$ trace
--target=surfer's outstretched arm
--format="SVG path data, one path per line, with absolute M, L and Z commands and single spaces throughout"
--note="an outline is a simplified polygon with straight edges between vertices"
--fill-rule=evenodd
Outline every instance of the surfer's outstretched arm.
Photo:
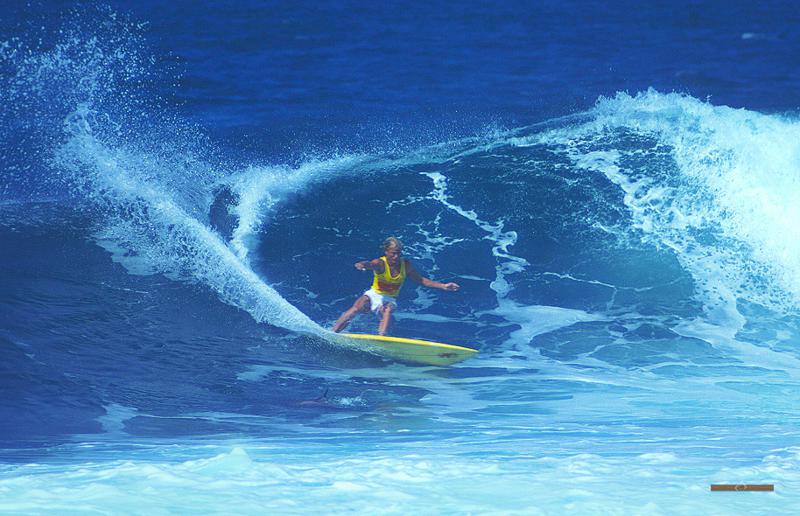
M 356 269 L 362 271 L 367 270 L 371 270 L 380 273 L 382 273 L 384 269 L 384 265 L 382 260 L 378 259 L 372 260 L 366 260 L 357 262 L 353 265 Z
M 445 283 L 438 282 L 422 276 L 415 268 L 412 264 L 410 260 L 406 260 L 406 269 L 408 277 L 418 283 L 426 287 L 450 291 L 456 291 L 461 288 L 458 284 L 453 282 Z

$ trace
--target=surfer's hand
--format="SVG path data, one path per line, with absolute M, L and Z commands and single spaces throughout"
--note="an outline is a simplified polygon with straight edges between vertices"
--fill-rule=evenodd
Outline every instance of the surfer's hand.
M 457 283 L 451 282 L 443 285 L 443 289 L 449 291 L 456 291 L 460 289 L 460 287 Z

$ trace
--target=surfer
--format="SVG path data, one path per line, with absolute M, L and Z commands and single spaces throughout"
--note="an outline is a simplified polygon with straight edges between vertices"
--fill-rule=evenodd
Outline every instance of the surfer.
M 450 291 L 457 291 L 461 287 L 453 282 L 441 283 L 422 276 L 408 259 L 402 258 L 403 245 L 397 237 L 388 237 L 383 244 L 384 256 L 373 260 L 359 261 L 353 266 L 360 271 L 369 270 L 373 271 L 373 282 L 371 288 L 358 298 L 351 307 L 341 315 L 332 328 L 332 332 L 339 332 L 345 328 L 352 318 L 360 312 L 372 311 L 381 318 L 378 334 L 385 335 L 388 331 L 391 321 L 392 314 L 397 305 L 396 299 L 404 282 L 407 277 L 426 287 Z

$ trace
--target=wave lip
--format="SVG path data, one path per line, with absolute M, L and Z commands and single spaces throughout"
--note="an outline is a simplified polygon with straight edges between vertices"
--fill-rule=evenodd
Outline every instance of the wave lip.
M 698 282 L 708 303 L 713 297 L 742 298 L 782 311 L 796 312 L 800 307 L 800 227 L 794 222 L 800 219 L 800 206 L 796 201 L 800 196 L 800 121 L 781 116 L 717 106 L 680 94 L 663 94 L 651 89 L 633 96 L 622 92 L 611 98 L 601 98 L 591 112 L 593 119 L 588 123 L 542 135 L 541 140 L 559 146 L 567 145 L 569 154 L 580 168 L 601 173 L 623 190 L 625 203 L 632 213 L 633 228 L 658 245 L 672 249 Z

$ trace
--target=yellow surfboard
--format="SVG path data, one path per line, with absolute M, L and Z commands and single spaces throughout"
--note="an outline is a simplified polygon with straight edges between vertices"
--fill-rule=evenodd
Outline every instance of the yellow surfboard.
M 362 342 L 373 348 L 376 352 L 394 359 L 419 364 L 439 366 L 447 366 L 467 359 L 476 354 L 479 350 L 453 345 L 416 339 L 365 334 L 358 334 L 344 333 L 339 335 Z

